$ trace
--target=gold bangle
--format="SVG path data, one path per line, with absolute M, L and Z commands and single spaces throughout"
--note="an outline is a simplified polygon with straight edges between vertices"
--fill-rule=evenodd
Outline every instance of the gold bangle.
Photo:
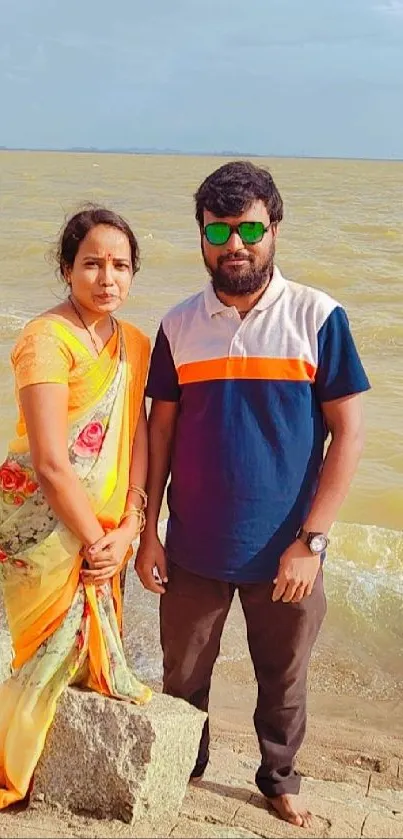
M 135 485 L 129 483 L 128 492 L 133 492 L 138 494 L 141 498 L 143 502 L 143 506 L 142 509 L 146 509 L 148 500 L 148 496 L 144 489 Z
M 125 510 L 121 517 L 120 524 L 124 519 L 133 515 L 137 516 L 139 520 L 139 526 L 138 533 L 140 533 L 144 530 L 146 522 L 146 518 L 143 509 L 135 508 L 130 508 Z
M 138 508 L 128 508 L 128 509 L 124 511 L 121 517 L 121 520 L 132 515 L 136 515 L 141 518 L 144 514 L 143 510 Z

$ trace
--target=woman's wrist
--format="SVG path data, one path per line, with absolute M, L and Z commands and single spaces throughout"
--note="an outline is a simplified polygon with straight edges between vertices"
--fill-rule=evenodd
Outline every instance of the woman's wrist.
M 98 541 L 105 535 L 105 531 L 102 526 L 98 522 L 98 526 L 95 525 L 94 527 L 86 533 L 86 537 L 83 541 L 83 544 L 88 547 L 94 544 Z
M 148 498 L 147 494 L 142 487 L 134 484 L 129 484 L 126 502 L 126 508 L 122 515 L 119 526 L 123 529 L 130 533 L 133 539 L 139 536 L 144 529 L 146 522 L 145 510 L 146 510 Z
M 137 537 L 138 537 L 144 526 L 144 513 L 142 516 L 140 510 L 135 512 L 131 510 L 126 510 L 127 515 L 123 514 L 118 528 L 127 534 L 128 538 L 132 541 Z
M 147 494 L 143 487 L 132 483 L 129 486 L 127 496 L 127 506 L 145 510 L 147 506 L 148 498 Z

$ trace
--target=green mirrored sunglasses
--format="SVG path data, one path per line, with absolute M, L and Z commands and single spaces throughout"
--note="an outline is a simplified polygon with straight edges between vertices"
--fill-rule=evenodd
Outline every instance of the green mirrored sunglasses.
M 238 234 L 244 244 L 254 245 L 262 240 L 270 225 L 266 227 L 261 221 L 244 221 L 235 226 L 225 222 L 214 222 L 207 224 L 204 228 L 204 234 L 207 240 L 211 245 L 220 246 L 226 244 L 234 231 Z

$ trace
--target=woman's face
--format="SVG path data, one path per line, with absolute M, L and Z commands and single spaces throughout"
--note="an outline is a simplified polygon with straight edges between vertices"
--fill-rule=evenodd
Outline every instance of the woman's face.
M 71 288 L 71 293 L 80 306 L 92 313 L 105 314 L 114 312 L 127 298 L 132 281 L 133 271 L 130 243 L 126 234 L 114 227 L 105 225 L 97 225 L 90 230 L 80 244 L 73 267 L 65 272 L 65 277 Z

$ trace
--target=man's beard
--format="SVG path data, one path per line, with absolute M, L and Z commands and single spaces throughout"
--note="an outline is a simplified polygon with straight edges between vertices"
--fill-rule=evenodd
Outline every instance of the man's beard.
M 212 279 L 212 284 L 215 292 L 221 292 L 233 296 L 246 296 L 255 293 L 263 288 L 273 276 L 274 266 L 275 244 L 272 242 L 265 261 L 256 264 L 256 257 L 250 255 L 247 257 L 242 254 L 242 258 L 249 258 L 248 264 L 240 266 L 239 269 L 231 269 L 227 270 L 227 266 L 231 260 L 231 257 L 220 257 L 217 266 L 214 270 L 206 260 L 204 253 L 203 256 L 206 267 Z

